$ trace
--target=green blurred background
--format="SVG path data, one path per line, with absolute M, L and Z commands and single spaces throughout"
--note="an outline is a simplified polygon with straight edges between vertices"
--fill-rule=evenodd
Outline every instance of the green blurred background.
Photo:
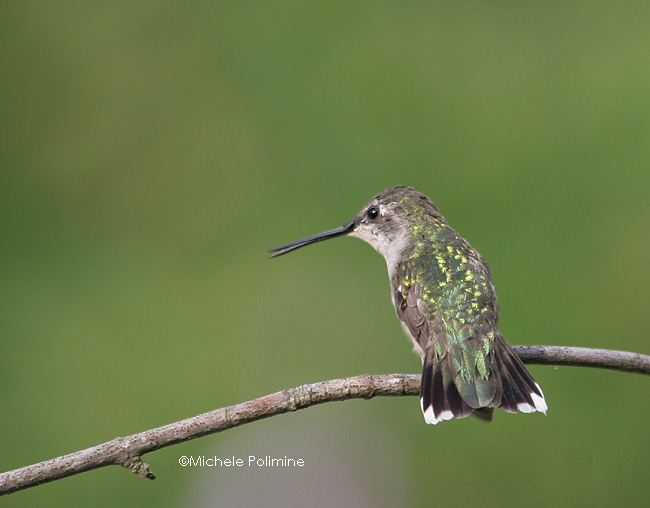
M 510 343 L 576 345 L 650 353 L 647 332 L 650 234 L 650 4 L 646 2 L 445 3 L 349 2 L 4 2 L 0 10 L 0 218 L 1 222 L 0 471 L 9 470 L 300 384 L 366 373 L 419 372 L 419 363 L 392 310 L 384 260 L 359 240 L 339 239 L 269 262 L 267 248 L 344 224 L 375 193 L 391 185 L 408 184 L 429 195 L 448 219 L 489 261 L 500 296 L 502 330 Z M 150 483 L 114 466 L 10 495 L 3 506 L 254 506 L 513 506 L 648 506 L 649 378 L 600 370 L 535 366 L 530 369 L 545 390 L 550 407 L 548 416 L 498 414 L 490 426 L 469 418 L 432 427 L 423 423 L 417 397 L 334 403 L 271 419 L 144 456 L 159 479 Z M 180 455 L 210 456 L 291 455 L 308 463 L 301 471 L 180 468 Z

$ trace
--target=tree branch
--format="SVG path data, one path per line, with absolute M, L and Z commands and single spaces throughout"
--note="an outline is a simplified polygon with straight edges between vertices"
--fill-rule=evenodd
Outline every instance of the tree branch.
M 155 479 L 148 465 L 140 459 L 141 455 L 175 444 L 222 431 L 257 420 L 327 402 L 360 398 L 369 399 L 376 396 L 399 396 L 419 394 L 420 375 L 391 374 L 387 375 L 365 375 L 310 384 L 272 394 L 233 406 L 219 409 L 161 427 L 125 437 L 120 437 L 97 446 L 39 463 L 0 474 L 0 496 L 52 481 L 109 465 L 121 465 L 144 478 Z M 515 346 L 514 349 L 524 363 L 535 364 L 580 366 L 609 369 L 650 375 L 650 356 L 627 352 L 598 349 L 556 346 Z

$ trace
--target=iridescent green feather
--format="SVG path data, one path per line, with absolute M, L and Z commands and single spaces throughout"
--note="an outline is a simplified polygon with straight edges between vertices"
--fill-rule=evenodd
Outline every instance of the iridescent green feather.
M 425 314 L 431 317 L 432 341 L 427 345 L 440 368 L 447 369 L 464 401 L 472 408 L 491 406 L 498 401 L 498 382 L 491 357 L 491 347 L 496 327 L 496 297 L 487 266 L 478 253 L 452 229 L 443 222 L 436 220 L 424 221 L 413 228 L 412 235 L 413 243 L 405 252 L 397 277 L 403 281 L 403 285 L 417 288 L 417 296 L 426 310 Z

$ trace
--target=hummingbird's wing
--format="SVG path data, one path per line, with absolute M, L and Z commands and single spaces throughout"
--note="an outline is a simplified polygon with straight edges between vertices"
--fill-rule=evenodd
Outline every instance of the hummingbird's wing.
M 421 407 L 427 423 L 436 423 L 441 420 L 456 417 L 460 418 L 467 416 L 473 412 L 474 408 L 467 404 L 458 389 L 454 380 L 452 369 L 447 367 L 449 344 L 444 334 L 440 335 L 440 324 L 436 318 L 438 313 L 435 305 L 425 300 L 422 288 L 419 283 L 414 285 L 400 285 L 395 289 L 393 297 L 398 316 L 408 331 L 415 346 L 421 357 L 423 364 L 423 372 L 421 386 Z
M 404 287 L 400 285 L 394 292 L 393 297 L 395 307 L 399 318 L 403 323 L 410 335 L 416 349 L 422 358 L 427 345 L 431 338 L 429 319 L 427 319 L 427 311 L 424 305 L 424 301 L 418 297 L 419 287 Z

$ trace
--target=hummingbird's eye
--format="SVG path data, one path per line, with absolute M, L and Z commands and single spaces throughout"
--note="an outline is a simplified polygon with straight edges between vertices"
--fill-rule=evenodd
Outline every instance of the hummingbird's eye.
M 367 216 L 370 221 L 374 221 L 375 220 L 379 217 L 380 213 L 379 208 L 375 206 L 373 206 L 369 208 L 367 212 Z

